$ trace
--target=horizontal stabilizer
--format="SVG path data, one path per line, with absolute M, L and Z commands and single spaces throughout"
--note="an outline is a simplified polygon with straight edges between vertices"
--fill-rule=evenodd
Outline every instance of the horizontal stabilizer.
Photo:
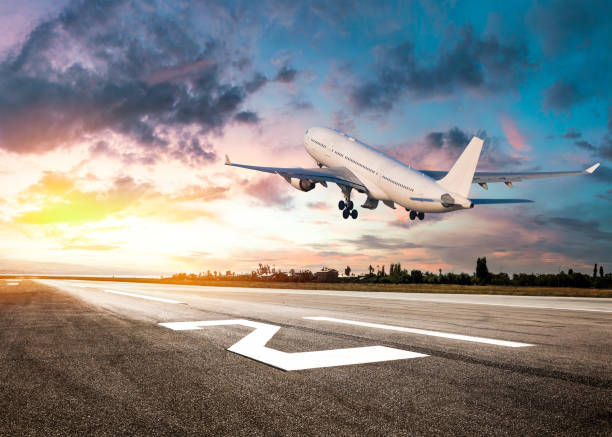
M 503 199 L 481 198 L 472 198 L 468 199 L 475 205 L 482 204 L 500 204 L 521 203 L 533 203 L 533 200 L 523 199 Z

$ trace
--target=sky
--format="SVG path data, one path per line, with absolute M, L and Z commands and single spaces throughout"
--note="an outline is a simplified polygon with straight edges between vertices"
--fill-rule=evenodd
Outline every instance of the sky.
M 612 268 L 612 20 L 612 2 L 561 0 L 535 2 L 425 1 L 404 2 L 336 1 L 212 1 L 26 0 L 0 3 L 0 135 L 0 272 L 157 275 L 212 270 L 250 272 L 261 262 L 282 269 L 352 268 L 355 273 L 380 265 L 399 262 L 407 269 L 474 272 L 476 257 L 486 256 L 491 271 L 524 272 L 592 271 L 594 262 Z M 473 197 L 520 197 L 535 200 L 532 204 L 487 206 L 445 214 L 427 214 L 424 221 L 409 221 L 407 211 L 380 206 L 372 211 L 361 209 L 358 220 L 343 220 L 336 206 L 342 195 L 335 184 L 300 193 L 279 177 L 223 166 L 225 153 L 235 162 L 257 165 L 314 167 L 314 162 L 303 149 L 303 133 L 311 126 L 335 127 L 419 169 L 448 170 L 473 134 L 486 139 L 478 170 L 517 171 L 576 170 L 602 162 L 594 175 L 520 182 L 511 188 L 491 184 L 488 191 L 472 186 Z M 357 205 L 366 199 L 356 193 Z

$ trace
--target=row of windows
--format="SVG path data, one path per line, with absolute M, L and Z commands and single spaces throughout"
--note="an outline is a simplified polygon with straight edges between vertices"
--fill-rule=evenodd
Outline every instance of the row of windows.
M 383 179 L 387 180 L 387 181 L 405 189 L 411 191 L 415 191 L 412 189 L 405 185 L 395 181 L 385 176 L 383 176 Z
M 311 139 L 311 141 L 320 146 L 324 148 L 327 148 L 327 146 L 314 139 Z
M 347 156 L 346 159 L 355 164 L 374 174 L 376 173 L 374 170 L 358 162 Z

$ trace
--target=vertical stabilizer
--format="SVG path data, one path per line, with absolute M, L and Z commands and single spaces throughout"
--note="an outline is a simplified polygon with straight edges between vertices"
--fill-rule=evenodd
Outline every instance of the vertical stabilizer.
M 474 174 L 479 158 L 484 140 L 474 136 L 446 176 L 438 181 L 439 184 L 451 192 L 467 197 L 472 183 Z

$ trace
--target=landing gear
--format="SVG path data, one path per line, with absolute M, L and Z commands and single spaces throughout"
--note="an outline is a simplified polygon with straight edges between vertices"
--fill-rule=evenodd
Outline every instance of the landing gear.
M 423 212 L 419 212 L 412 210 L 411 210 L 409 214 L 409 216 L 411 220 L 415 220 L 417 217 L 419 220 L 423 220 L 425 215 Z
M 351 187 L 341 186 L 340 187 L 345 198 L 345 200 L 340 200 L 338 204 L 339 210 L 342 210 L 342 215 L 344 219 L 348 219 L 349 216 L 355 219 L 358 217 L 358 211 L 354 209 L 354 203 L 350 199 Z

